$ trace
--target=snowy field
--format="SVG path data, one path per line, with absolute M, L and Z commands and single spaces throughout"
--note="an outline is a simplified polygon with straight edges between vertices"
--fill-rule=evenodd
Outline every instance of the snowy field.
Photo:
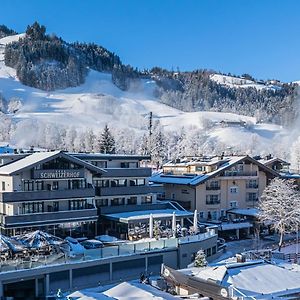
M 14 69 L 4 66 L 4 45 L 18 39 L 21 35 L 17 35 L 0 39 L 0 91 L 6 99 L 17 97 L 22 99 L 23 106 L 17 113 L 12 116 L 15 120 L 34 119 L 46 122 L 52 122 L 69 126 L 73 125 L 77 128 L 83 128 L 102 129 L 106 123 L 112 128 L 130 128 L 141 134 L 146 130 L 150 110 L 153 114 L 154 119 L 158 119 L 165 129 L 179 132 L 183 126 L 187 129 L 200 129 L 204 127 L 207 136 L 207 140 L 212 142 L 217 141 L 223 143 L 228 147 L 244 146 L 244 148 L 250 149 L 258 144 L 264 149 L 270 148 L 270 142 L 282 138 L 285 134 L 284 130 L 279 126 L 267 124 L 256 124 L 255 118 L 231 113 L 205 112 L 184 112 L 158 102 L 153 95 L 156 85 L 154 81 L 142 80 L 141 84 L 126 92 L 120 90 L 111 82 L 111 74 L 96 72 L 91 69 L 85 83 L 77 87 L 48 92 L 25 86 L 19 82 Z M 221 121 L 245 122 L 250 126 L 232 126 L 224 128 L 217 124 Z M 215 74 L 212 79 L 217 81 L 224 80 Z M 207 129 L 207 122 L 211 123 Z M 247 82 L 247 86 L 253 83 Z
M 258 90 L 266 89 L 277 90 L 275 89 L 280 89 L 280 87 L 275 85 L 266 85 L 262 83 L 258 83 L 251 80 L 237 77 L 219 74 L 213 74 L 209 77 L 216 82 L 222 85 L 225 85 L 234 88 L 250 88 L 248 87 L 254 88 Z

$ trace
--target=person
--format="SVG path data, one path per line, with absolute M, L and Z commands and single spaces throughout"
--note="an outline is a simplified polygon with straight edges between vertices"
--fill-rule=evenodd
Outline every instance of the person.
M 143 283 L 145 279 L 145 274 L 142 272 L 140 275 L 140 283 Z
M 62 292 L 60 288 L 59 288 L 57 292 L 57 296 L 56 294 L 57 298 L 58 299 L 63 299 L 63 297 L 64 297 Z

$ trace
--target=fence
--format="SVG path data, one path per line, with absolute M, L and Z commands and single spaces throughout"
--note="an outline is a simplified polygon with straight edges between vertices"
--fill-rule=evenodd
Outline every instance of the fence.
M 52 254 L 48 256 L 32 256 L 24 258 L 4 260 L 1 261 L 0 268 L 0 272 L 6 272 L 25 269 L 29 269 L 52 265 L 59 264 L 63 264 L 103 259 L 111 257 L 125 256 L 142 253 L 158 251 L 162 250 L 167 249 L 177 248 L 178 244 L 178 238 L 170 238 L 166 239 L 155 240 L 147 242 L 137 242 L 121 243 L 118 245 L 109 246 L 101 248 L 85 250 L 83 254 L 80 254 L 72 256 L 68 256 L 63 253 L 56 254 Z

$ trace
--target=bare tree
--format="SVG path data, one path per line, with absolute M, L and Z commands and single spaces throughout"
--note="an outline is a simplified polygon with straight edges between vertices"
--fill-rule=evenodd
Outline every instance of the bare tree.
M 296 188 L 296 186 L 292 180 L 284 180 L 279 178 L 275 178 L 270 185 L 266 187 L 261 197 L 261 200 L 259 206 L 260 211 L 259 216 L 261 222 L 269 224 L 280 234 L 279 247 L 279 252 L 281 249 L 284 235 L 293 231 L 295 231 L 300 222 L 300 205 L 299 192 Z

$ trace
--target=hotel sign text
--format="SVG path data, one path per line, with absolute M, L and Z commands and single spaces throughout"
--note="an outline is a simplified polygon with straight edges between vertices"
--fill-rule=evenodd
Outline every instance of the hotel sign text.
M 35 179 L 55 179 L 82 178 L 84 177 L 84 169 L 69 169 L 67 170 L 34 170 L 34 174 L 33 175 Z

